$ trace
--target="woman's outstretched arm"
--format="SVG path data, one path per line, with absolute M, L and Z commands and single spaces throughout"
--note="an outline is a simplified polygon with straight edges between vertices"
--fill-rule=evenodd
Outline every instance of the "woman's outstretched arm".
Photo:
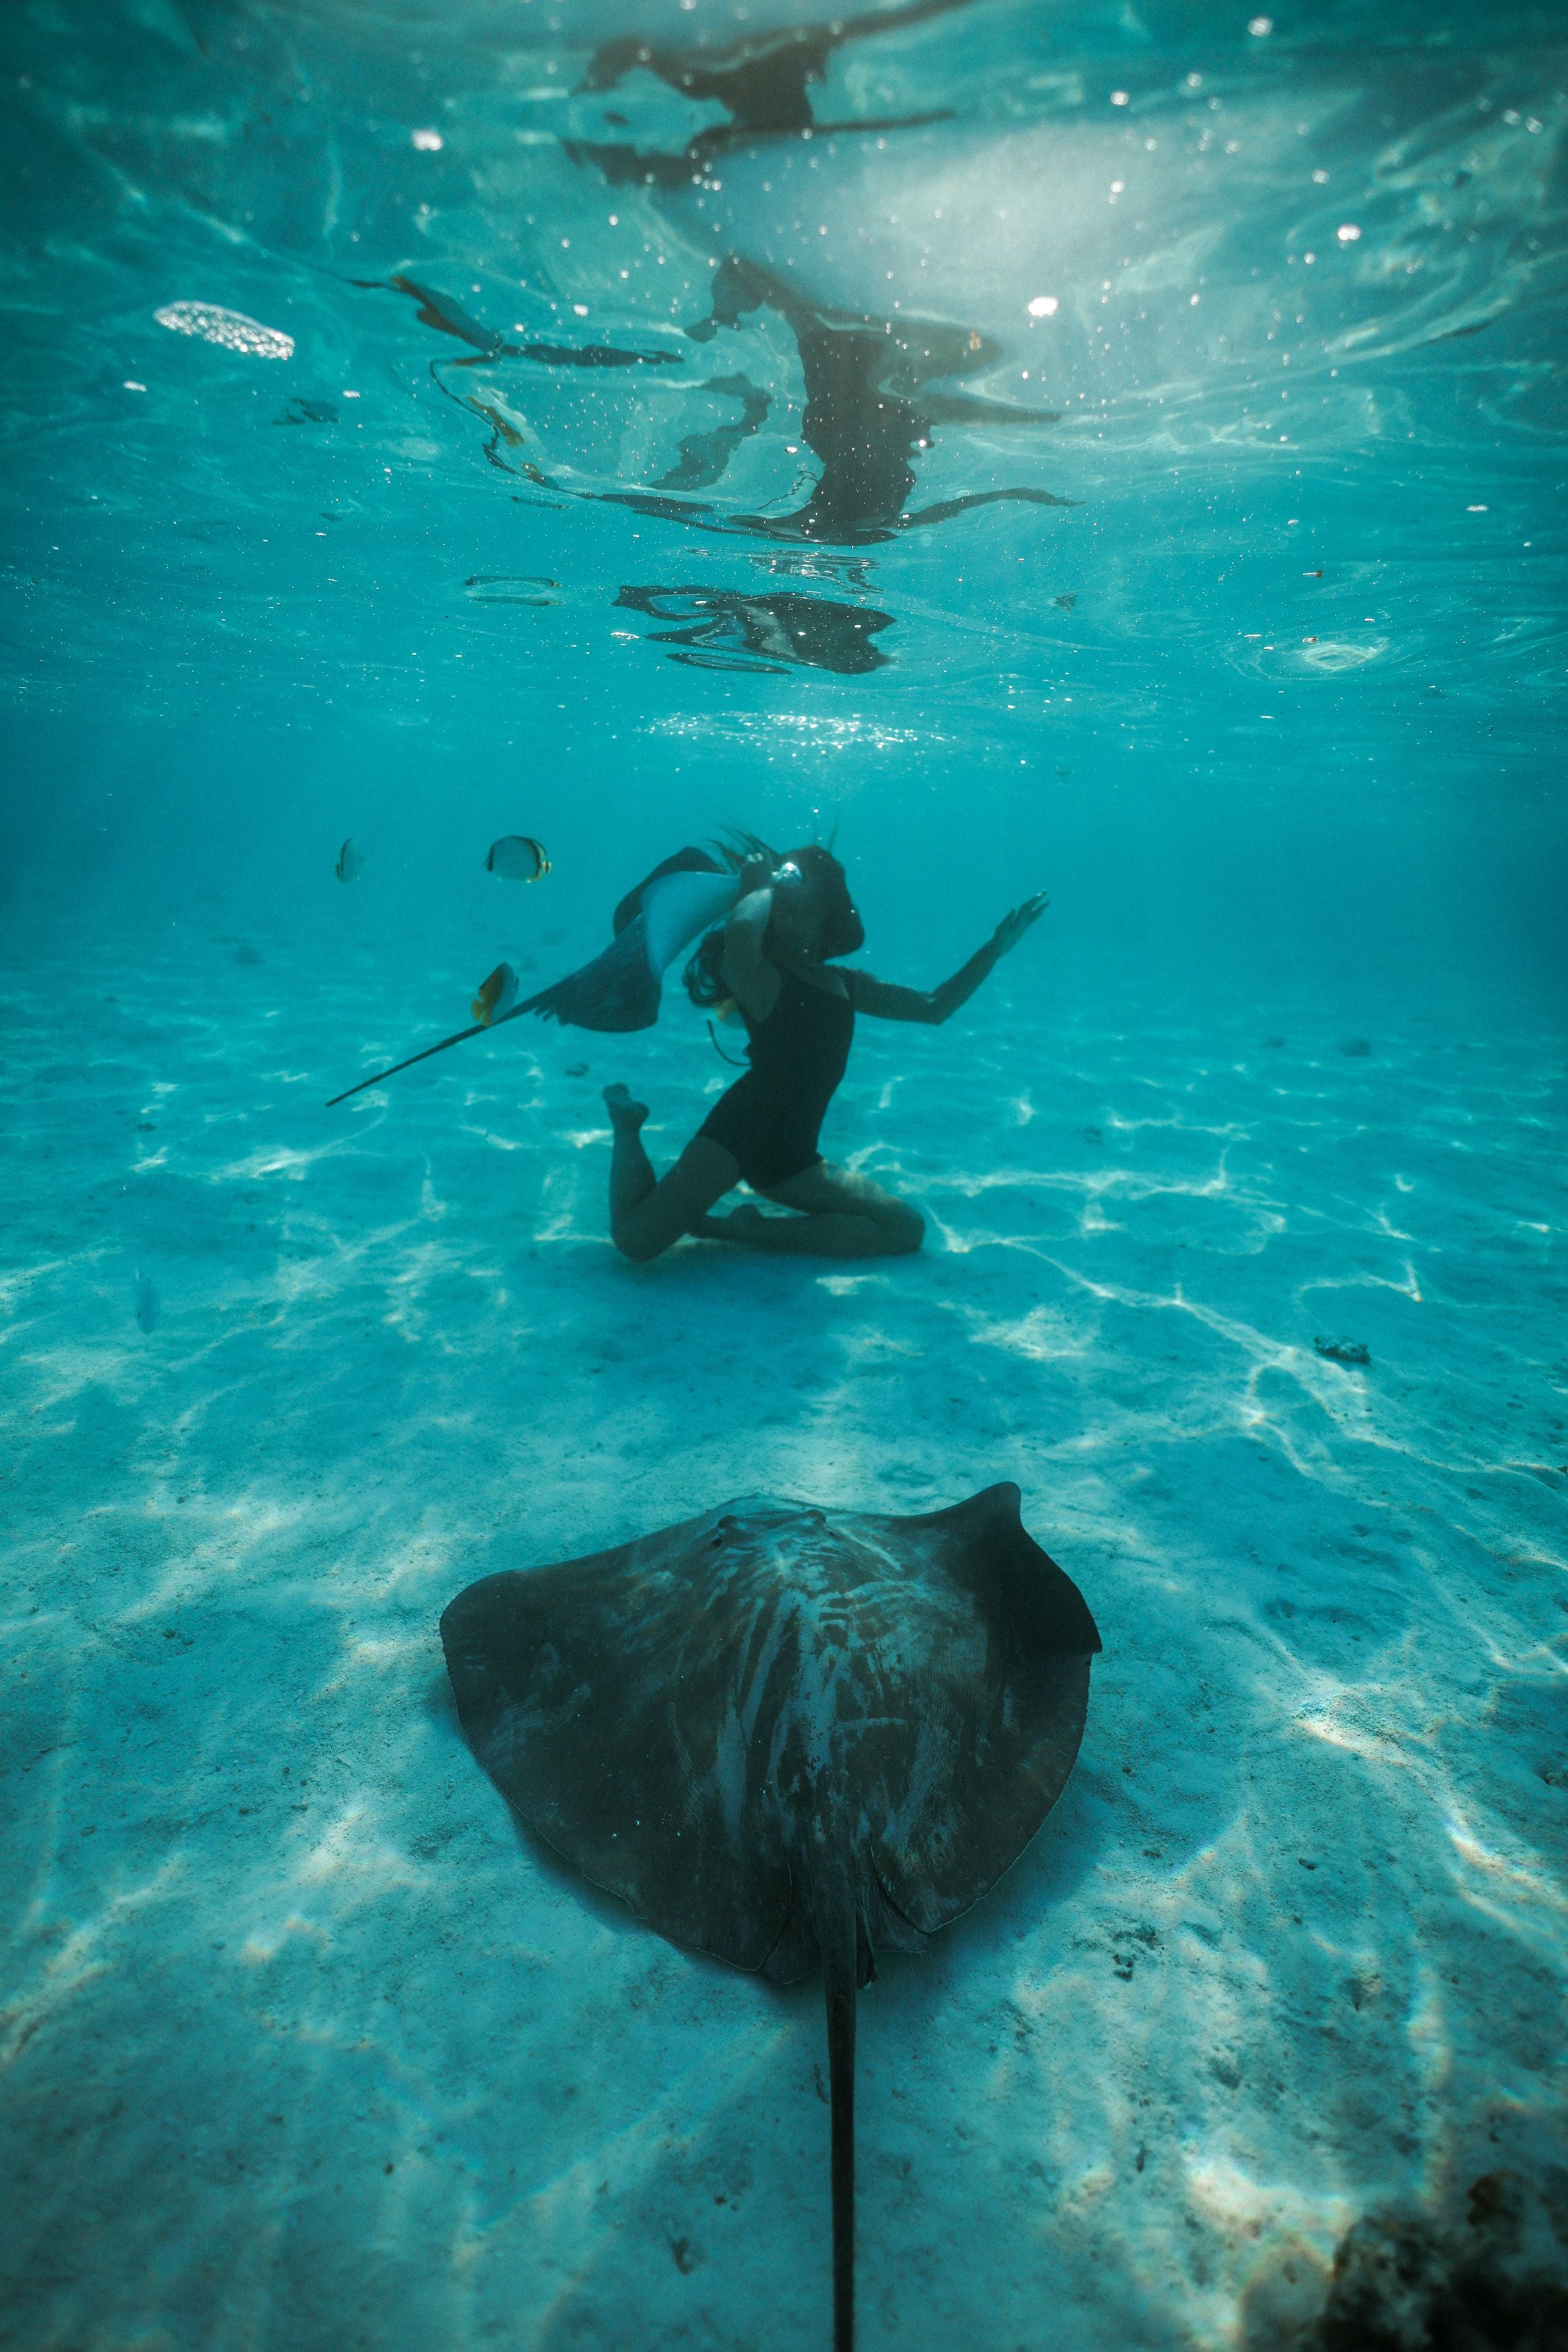
M 936 1025 L 943 1023 L 976 992 L 1003 955 L 1011 950 L 1050 903 L 1043 894 L 1037 894 L 1006 915 L 990 940 L 954 974 L 929 992 L 882 982 L 865 971 L 852 970 L 845 973 L 856 1010 L 873 1016 Z

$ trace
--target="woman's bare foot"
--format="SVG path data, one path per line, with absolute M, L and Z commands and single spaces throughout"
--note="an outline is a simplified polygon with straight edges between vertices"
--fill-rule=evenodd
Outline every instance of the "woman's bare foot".
M 602 1089 L 602 1097 L 613 1127 L 637 1131 L 649 1115 L 649 1106 L 634 1099 L 624 1084 L 615 1083 Z

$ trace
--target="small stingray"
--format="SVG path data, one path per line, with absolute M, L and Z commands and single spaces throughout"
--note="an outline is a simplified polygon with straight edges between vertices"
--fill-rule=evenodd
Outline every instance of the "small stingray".
M 727 915 L 740 893 L 739 871 L 745 856 L 761 846 L 747 838 L 742 850 L 723 849 L 718 858 L 691 846 L 666 859 L 619 902 L 612 916 L 613 944 L 587 965 L 527 999 L 476 1010 L 476 1025 L 452 1034 L 329 1098 L 329 1108 L 489 1028 L 529 1014 L 603 1032 L 630 1032 L 653 1025 L 658 1016 L 664 971 L 684 947 Z M 484 983 L 476 1007 L 493 981 L 499 997 L 508 967 L 502 966 Z M 523 969 L 534 969 L 531 959 L 522 959 Z
M 822 1963 L 831 2073 L 834 2352 L 853 2352 L 853 2068 L 856 1990 L 873 1979 L 878 1951 L 915 1951 L 987 1894 L 1029 1844 L 1063 1789 L 1079 1749 L 1098 1633 L 1082 1594 L 1021 1528 L 1019 1488 L 1005 1483 L 930 1516 L 884 1517 L 754 1496 L 609 1551 L 550 1567 L 491 1575 L 460 1592 L 441 1619 L 442 1638 L 462 1725 L 477 1759 L 519 1818 L 577 1868 L 671 1940 L 787 1985 Z

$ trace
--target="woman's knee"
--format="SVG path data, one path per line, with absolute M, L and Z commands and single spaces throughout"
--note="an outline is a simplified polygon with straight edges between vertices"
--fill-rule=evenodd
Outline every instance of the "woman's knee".
M 922 1247 L 925 1231 L 925 1221 L 922 1213 L 905 1202 L 894 1202 L 880 1221 L 887 1236 L 888 1254 L 896 1255 L 915 1254 Z
M 649 1264 L 661 1255 L 668 1244 L 656 1234 L 639 1233 L 635 1229 L 617 1231 L 612 1230 L 612 1239 L 616 1249 L 630 1263 L 640 1265 Z

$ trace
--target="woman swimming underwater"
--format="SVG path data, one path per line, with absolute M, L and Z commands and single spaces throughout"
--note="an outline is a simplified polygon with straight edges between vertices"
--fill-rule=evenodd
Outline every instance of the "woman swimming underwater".
M 686 1233 L 776 1252 L 849 1258 L 908 1254 L 921 1247 L 925 1221 L 913 1206 L 867 1179 L 823 1160 L 817 1146 L 821 1121 L 846 1067 L 857 1012 L 889 1020 L 939 1024 L 966 1002 L 1043 911 L 1048 901 L 1039 894 L 1006 916 L 991 938 L 957 972 L 928 993 L 883 982 L 861 970 L 832 970 L 833 960 L 856 952 L 865 938 L 841 865 L 826 849 L 810 846 L 777 862 L 757 859 L 744 871 L 747 887 L 723 927 L 706 936 L 685 971 L 688 992 L 700 1006 L 735 999 L 748 1032 L 749 1071 L 725 1093 L 669 1173 L 657 1180 L 640 1137 L 648 1110 L 621 1084 L 603 1091 L 614 1131 L 610 1186 L 611 1231 L 616 1246 L 633 1263 L 649 1263 Z M 756 1192 L 797 1214 L 776 1218 L 751 1205 L 715 1217 L 714 1203 L 743 1180 Z

